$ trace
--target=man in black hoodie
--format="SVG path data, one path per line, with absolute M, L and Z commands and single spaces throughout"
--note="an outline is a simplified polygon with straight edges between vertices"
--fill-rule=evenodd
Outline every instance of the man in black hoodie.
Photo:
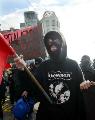
M 87 115 L 87 120 L 94 120 L 95 118 L 95 82 L 94 84 L 95 80 L 95 71 L 91 64 L 91 61 L 89 56 L 88 55 L 84 55 L 83 57 L 82 55 L 81 62 L 80 66 L 84 75 L 85 80 L 88 81 L 89 87 L 86 88 L 85 86 L 86 82 L 81 83 L 85 85 L 83 86 L 82 86 L 84 90 L 84 95 L 86 107 Z
M 83 76 L 81 70 L 78 65 L 75 61 L 68 58 L 67 57 L 67 46 L 65 40 L 62 36 L 62 35 L 55 31 L 51 31 L 47 33 L 44 38 L 44 42 L 48 53 L 50 57 L 50 59 L 43 62 L 40 65 L 37 69 L 35 76 L 46 92 L 50 98 L 52 102 L 52 104 L 48 101 L 42 93 L 37 89 L 36 85 L 32 84 L 31 83 L 31 87 L 33 87 L 34 96 L 36 97 L 37 101 L 40 101 L 40 104 L 36 119 L 39 120 L 81 120 L 86 120 L 85 115 L 85 110 L 83 98 L 82 94 L 80 90 L 80 83 L 83 82 Z M 16 64 L 20 63 L 25 65 L 23 61 L 19 61 L 21 60 L 18 58 L 15 59 Z

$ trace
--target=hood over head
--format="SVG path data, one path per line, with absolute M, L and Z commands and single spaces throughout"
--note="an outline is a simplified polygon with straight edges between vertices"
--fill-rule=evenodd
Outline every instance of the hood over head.
M 61 34 L 55 31 L 51 31 L 47 33 L 44 38 L 44 42 L 48 53 L 51 59 L 57 62 L 57 61 L 62 62 L 63 60 L 63 63 L 67 55 L 67 47 L 65 39 Z
M 81 65 L 86 67 L 90 65 L 91 65 L 91 61 L 89 56 L 87 55 L 83 55 L 80 62 L 81 62 Z
M 87 55 L 83 55 L 80 62 L 80 66 L 82 69 L 82 71 L 90 71 L 91 72 L 93 68 L 91 64 L 91 61 L 89 56 Z

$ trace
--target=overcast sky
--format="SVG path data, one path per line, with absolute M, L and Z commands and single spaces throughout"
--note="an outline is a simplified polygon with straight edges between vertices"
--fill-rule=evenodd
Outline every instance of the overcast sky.
M 40 21 L 44 12 L 48 10 L 50 11 L 54 11 L 57 16 L 59 19 L 61 25 L 60 26 L 61 31 L 65 37 L 67 42 L 68 56 L 69 57 L 79 62 L 81 58 L 84 54 L 89 55 L 93 60 L 95 57 L 95 16 L 95 0 L 0 0 L 0 22 L 1 26 L 0 26 L 2 30 L 4 29 L 8 29 L 11 27 L 19 28 L 19 24 L 22 22 L 24 22 L 24 17 L 23 15 L 25 11 L 32 10 L 37 12 Z

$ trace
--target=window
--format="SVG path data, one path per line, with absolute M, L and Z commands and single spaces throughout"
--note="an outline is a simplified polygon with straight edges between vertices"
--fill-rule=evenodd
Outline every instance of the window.
M 55 26 L 55 20 L 52 20 L 52 26 Z
M 46 26 L 49 26 L 49 20 L 46 20 Z
M 47 29 L 47 32 L 51 31 L 49 30 L 51 29 Z
M 55 30 L 55 28 L 52 28 L 52 30 Z
M 60 25 L 58 21 L 57 22 L 57 27 L 60 27 Z

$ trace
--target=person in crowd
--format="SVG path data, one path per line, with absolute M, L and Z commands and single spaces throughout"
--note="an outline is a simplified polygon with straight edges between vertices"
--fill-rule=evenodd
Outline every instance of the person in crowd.
M 0 91 L 1 89 L 0 94 L 1 99 L 2 97 L 1 103 L 2 101 L 2 106 L 5 102 L 6 96 L 5 92 L 6 94 L 6 83 L 4 77 L 4 73 L 3 75 L 1 85 Z
M 88 80 L 93 81 L 94 79 L 95 72 L 93 68 L 91 63 L 92 63 L 89 56 L 88 55 L 84 55 L 83 57 L 82 55 L 80 66 L 84 75 L 85 79 Z
M 27 82 L 31 81 L 30 87 L 31 87 L 32 96 L 33 96 L 35 100 L 40 101 L 40 105 L 37 113 L 36 120 L 63 120 L 86 120 L 85 107 L 85 106 L 82 93 L 80 89 L 80 83 L 84 82 L 83 81 L 83 77 L 82 72 L 79 66 L 76 61 L 72 60 L 67 57 L 67 47 L 65 39 L 61 34 L 55 31 L 50 31 L 45 35 L 44 40 L 45 46 L 50 57 L 51 58 L 45 61 L 40 64 L 36 71 L 35 76 L 38 81 L 44 89 L 48 95 L 50 99 L 50 101 L 48 101 L 44 95 L 39 89 L 35 83 L 31 80 L 28 80 L 29 78 L 26 79 L 26 85 L 27 83 Z M 27 74 L 24 68 L 24 66 L 26 66 L 25 62 L 18 57 L 14 59 L 14 60 L 17 65 L 21 67 L 22 65 L 23 70 L 21 71 L 23 76 L 24 75 Z M 21 77 L 21 73 L 20 76 L 18 77 Z
M 4 79 L 2 79 L 2 81 L 0 85 L 0 120 L 3 120 L 3 112 L 2 105 L 2 101 L 5 96 L 5 90 Z
M 35 66 L 38 67 L 43 61 L 44 60 L 40 57 L 36 58 L 35 59 Z
M 0 103 L 0 120 L 3 120 L 3 112 L 1 102 Z
M 95 71 L 95 59 L 93 59 L 93 65 L 92 65 Z
M 10 99 L 11 105 L 14 105 L 15 99 L 15 85 L 13 76 L 14 72 L 13 74 L 14 71 L 13 68 L 10 68 L 8 71 L 8 77 L 9 89 Z
M 31 81 L 27 81 L 25 80 L 29 79 L 27 75 L 26 74 L 22 75 L 22 68 L 18 65 L 14 64 L 15 66 L 13 77 L 15 85 L 15 100 L 17 104 L 18 102 L 21 98 L 24 98 L 25 102 L 26 100 L 28 104 L 28 101 L 30 103 L 31 101 L 31 105 L 30 108 L 31 108 L 29 112 L 27 113 L 29 114 L 25 114 L 24 118 L 22 118 L 22 120 L 26 120 L 24 119 L 28 118 L 26 119 L 31 120 L 32 116 L 33 106 L 34 102 L 33 104 L 33 98 L 32 100 L 31 94 L 32 90 L 31 92 L 31 88 L 30 84 L 31 86 Z M 23 55 L 20 55 L 20 59 L 25 59 L 21 56 Z M 16 119 L 19 120 L 20 120 L 20 119 Z M 20 117 L 22 117 L 21 115 Z
M 92 63 L 89 56 L 87 55 L 83 55 L 80 62 L 80 66 L 82 70 L 84 77 L 85 81 L 83 81 L 80 85 L 80 89 L 82 90 L 86 90 L 90 88 L 90 87 L 95 85 L 94 80 L 95 82 L 94 78 L 95 80 L 95 71 L 93 65 L 90 63 Z
M 32 72 L 32 73 L 36 74 L 35 73 L 36 68 L 35 63 L 31 62 L 33 63 L 30 63 L 29 68 Z
M 82 55 L 80 66 L 82 70 L 85 80 L 85 82 L 81 83 L 81 89 L 83 89 L 86 91 L 83 91 L 85 100 L 87 115 L 87 120 L 94 120 L 95 118 L 95 106 L 94 108 L 95 104 L 95 82 L 94 84 L 95 80 L 95 71 L 93 67 L 92 66 L 90 58 L 88 55 L 84 55 L 83 57 Z

